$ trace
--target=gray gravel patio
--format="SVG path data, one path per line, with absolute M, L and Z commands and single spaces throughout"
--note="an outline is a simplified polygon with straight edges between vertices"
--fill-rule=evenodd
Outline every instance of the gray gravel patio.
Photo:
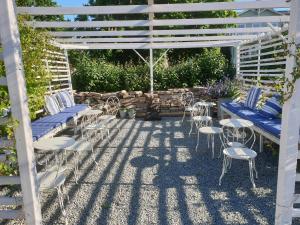
M 218 179 L 220 175 L 222 166 L 222 158 L 212 159 L 206 143 L 206 136 L 202 136 L 198 151 L 195 151 L 196 139 L 196 132 L 188 136 L 190 125 L 187 121 L 181 124 L 180 118 L 163 118 L 163 120 L 152 122 L 140 120 L 120 120 L 121 131 L 112 130 L 110 143 L 106 142 L 101 142 L 96 150 L 98 169 L 89 154 L 82 155 L 79 184 L 75 185 L 73 173 L 69 175 L 66 188 L 71 201 L 65 203 L 70 224 L 172 224 L 272 224 L 274 220 L 276 178 L 277 165 L 275 161 L 267 151 L 258 155 L 257 160 L 257 166 L 259 178 L 256 182 L 257 188 L 253 189 L 250 182 L 247 162 L 234 161 L 231 170 L 224 178 L 222 186 L 218 186 Z M 57 202 L 53 200 L 54 195 L 43 195 L 43 214 L 46 224 L 59 223 L 63 222 Z M 216 149 L 219 149 L 219 142 Z
M 90 154 L 82 154 L 79 181 L 76 185 L 72 171 L 70 171 L 65 186 L 70 199 L 65 201 L 69 224 L 109 224 L 113 225 L 128 224 L 132 225 L 137 224 L 201 224 L 205 225 L 214 224 L 274 224 L 277 170 L 277 158 L 272 156 L 269 150 L 259 154 L 256 160 L 259 178 L 256 182 L 257 188 L 253 189 L 249 178 L 248 163 L 241 161 L 233 161 L 232 168 L 223 180 L 222 186 L 218 186 L 218 180 L 221 173 L 222 163 L 222 158 L 211 159 L 211 153 L 207 148 L 206 137 L 201 135 L 201 143 L 197 152 L 195 151 L 196 139 L 196 132 L 188 136 L 190 125 L 187 121 L 181 124 L 180 118 L 164 118 L 160 121 L 151 122 L 140 120 L 120 120 L 121 131 L 112 128 L 110 144 L 106 141 L 99 144 L 96 150 L 96 158 L 100 165 L 97 169 Z M 55 193 L 42 194 L 42 211 L 45 224 L 62 224 L 63 220 Z M 218 141 L 215 149 L 219 149 L 220 144 Z

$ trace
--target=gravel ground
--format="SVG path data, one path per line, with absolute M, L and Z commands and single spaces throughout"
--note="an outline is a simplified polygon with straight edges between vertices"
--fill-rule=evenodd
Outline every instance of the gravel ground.
M 222 186 L 218 186 L 218 179 L 221 173 L 222 158 L 211 159 L 211 151 L 207 149 L 206 136 L 202 136 L 198 151 L 195 151 L 196 141 L 196 133 L 188 137 L 189 125 L 188 121 L 181 124 L 180 118 L 165 118 L 161 121 L 147 122 L 140 120 L 121 120 L 119 124 L 121 128 L 120 132 L 112 128 L 110 142 L 104 141 L 99 144 L 96 150 L 96 157 L 100 166 L 96 167 L 89 153 L 82 154 L 79 181 L 76 185 L 73 174 L 70 170 L 65 187 L 70 199 L 65 201 L 69 224 L 108 224 L 115 225 L 128 224 L 132 225 L 137 224 L 179 224 L 215 225 L 232 224 L 273 224 L 275 207 L 277 170 L 277 159 L 271 155 L 269 150 L 259 154 L 256 161 L 259 177 L 256 181 L 257 188 L 253 190 L 249 177 L 248 163 L 243 161 L 233 161 L 231 170 L 224 177 Z M 64 219 L 60 212 L 57 199 L 55 193 L 43 193 L 42 198 L 42 207 L 44 224 L 63 224 Z M 21 222 L 10 222 L 7 224 L 21 224 Z M 220 145 L 216 139 L 216 150 Z

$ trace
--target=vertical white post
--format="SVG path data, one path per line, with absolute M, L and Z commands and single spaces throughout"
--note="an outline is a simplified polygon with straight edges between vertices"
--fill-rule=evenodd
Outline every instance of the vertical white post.
M 260 66 L 261 60 L 261 39 L 259 39 L 258 42 L 258 52 L 257 67 L 257 87 L 261 79 L 260 68 L 262 67 Z
M 32 225 L 37 225 L 42 223 L 40 205 L 38 199 L 38 188 L 36 175 L 36 171 L 33 147 L 28 104 L 28 100 L 26 95 L 26 91 L 22 61 L 20 39 L 17 22 L 14 1 L 10 0 L 2 0 L 0 10 L 1 19 L 0 20 L 0 33 L 3 50 L 4 60 L 5 65 L 7 82 L 9 91 L 13 117 L 18 120 L 19 124 L 15 132 L 16 144 L 20 174 L 21 184 L 23 199 L 26 223 Z
M 294 94 L 283 106 L 282 126 L 280 142 L 279 163 L 278 171 L 277 192 L 275 223 L 277 225 L 288 225 L 292 223 L 293 200 L 294 194 L 296 175 L 297 156 L 298 150 L 300 116 L 300 80 L 297 80 Z M 299 38 L 297 41 L 296 36 L 299 37 L 300 29 L 300 0 L 291 0 L 289 32 L 288 38 L 290 43 L 296 40 L 299 45 Z M 287 78 L 291 78 L 291 73 L 295 65 L 295 58 L 292 56 L 288 56 L 286 63 L 286 68 L 285 75 Z M 296 45 L 292 45 L 290 49 L 291 54 L 296 52 Z
M 153 74 L 153 53 L 152 44 L 152 40 L 153 34 L 152 36 L 153 27 L 154 13 L 150 10 L 148 14 L 148 18 L 150 22 L 149 24 L 149 28 L 150 34 L 149 36 L 151 40 L 150 43 L 151 46 L 149 50 L 150 50 L 150 58 L 149 62 L 150 70 L 150 91 L 152 96 L 154 90 L 153 85 L 154 87 Z M 153 8 L 154 0 L 148 0 L 148 5 L 150 9 L 152 9 Z
M 240 74 L 240 45 L 237 45 L 235 51 L 236 49 L 235 53 L 236 51 L 236 77 L 239 81 L 241 79 Z
M 153 94 L 153 90 L 154 92 L 153 87 L 154 84 L 153 79 L 153 50 L 151 47 L 150 52 L 150 65 L 149 63 L 150 71 L 150 88 L 151 94 Z

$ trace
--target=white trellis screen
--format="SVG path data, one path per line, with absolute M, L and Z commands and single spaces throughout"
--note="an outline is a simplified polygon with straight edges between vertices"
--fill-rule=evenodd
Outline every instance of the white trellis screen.
M 56 50 L 58 51 L 48 51 L 48 57 L 45 61 L 46 66 L 47 70 L 51 73 L 51 81 L 49 85 L 49 92 L 47 93 L 51 94 L 64 90 L 66 90 L 72 93 L 72 87 L 70 69 L 68 58 L 67 51 L 61 50 L 62 51 Z
M 246 90 L 252 86 L 259 86 L 266 92 L 273 93 L 277 92 L 275 86 L 283 81 L 280 79 L 284 76 L 286 61 L 286 49 L 284 49 L 284 45 L 287 40 L 285 36 L 278 34 L 274 33 L 271 35 L 267 35 L 257 40 L 245 43 L 240 45 L 239 66 L 239 71 L 237 75 L 242 82 Z

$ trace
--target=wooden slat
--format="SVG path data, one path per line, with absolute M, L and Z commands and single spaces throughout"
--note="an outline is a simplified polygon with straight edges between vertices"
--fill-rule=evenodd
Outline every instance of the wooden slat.
M 23 209 L 18 209 L 20 210 L 0 210 L 0 219 L 9 219 L 7 220 L 14 219 L 24 219 L 25 217 L 25 215 Z
M 292 211 L 292 217 L 296 218 L 300 217 L 300 208 L 293 208 Z
M 19 184 L 21 183 L 20 178 L 21 177 L 15 176 L 0 176 L 0 186 L 3 185 L 12 185 Z
M 199 37 L 195 36 L 196 37 L 161 37 L 147 38 L 143 37 L 133 38 L 60 38 L 54 39 L 58 42 L 63 43 L 106 43 L 104 42 L 110 43 L 119 42 L 123 43 L 130 42 L 165 42 L 180 41 L 184 42 L 189 41 L 205 41 L 212 40 L 210 41 L 223 40 L 235 40 L 252 39 L 256 37 L 256 35 L 233 35 L 231 36 L 203 36 Z
M 0 77 L 0 85 L 3 86 L 7 86 L 7 82 L 6 77 Z
M 268 0 L 269 1 L 249 2 L 238 2 L 198 3 L 165 4 L 153 4 L 151 7 L 147 5 L 131 5 L 109 6 L 96 6 L 74 7 L 17 7 L 17 13 L 21 14 L 38 15 L 86 15 L 121 14 L 157 13 L 178 12 L 189 12 L 225 10 L 248 9 L 283 8 L 289 7 L 289 3 L 283 0 L 278 0 L 274 1 Z
M 289 16 L 262 16 L 258 17 L 254 17 L 222 18 L 212 18 L 190 19 L 165 19 L 149 21 L 150 20 L 139 20 L 101 21 L 55 21 L 51 22 L 45 21 L 27 21 L 26 24 L 36 28 L 88 28 L 111 27 L 143 27 L 152 25 L 155 26 L 177 26 L 186 25 L 184 26 L 193 25 L 197 25 L 230 24 L 245 24 L 262 23 L 285 22 L 289 22 Z
M 23 204 L 23 202 L 22 197 L 14 197 L 0 196 L 0 205 L 11 206 L 18 206 Z
M 209 29 L 181 29 L 159 30 L 155 30 L 151 31 L 145 30 L 109 31 L 65 31 L 49 32 L 52 36 L 57 37 L 105 37 L 109 36 L 111 37 L 118 36 L 116 37 L 123 36 L 148 36 L 152 34 L 157 36 L 164 35 L 187 35 L 210 34 L 244 34 L 242 33 L 251 34 L 255 34 L 267 32 L 271 32 L 273 30 L 269 27 L 260 27 L 258 28 L 231 28 Z

